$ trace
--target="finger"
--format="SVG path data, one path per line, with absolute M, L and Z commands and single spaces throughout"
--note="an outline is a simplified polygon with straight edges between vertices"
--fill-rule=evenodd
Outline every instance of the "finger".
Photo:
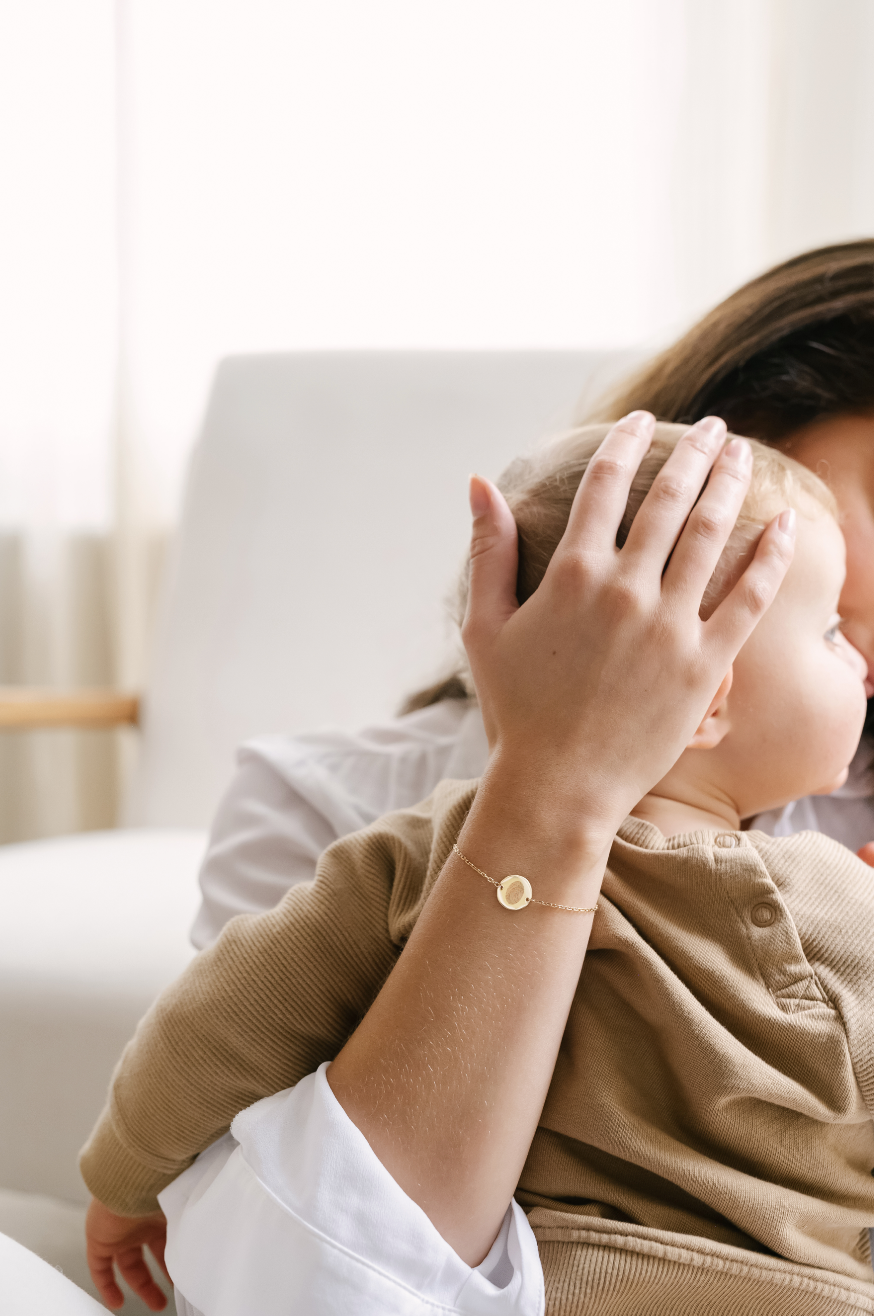
M 874 867 L 874 841 L 861 847 L 857 852 L 857 856 L 870 866 Z
M 501 492 L 490 481 L 474 474 L 470 480 L 470 501 L 473 523 L 470 551 L 470 580 L 463 634 L 466 642 L 480 632 L 495 633 L 517 609 L 516 582 L 518 567 L 518 538 L 515 520 Z
M 152 1276 L 145 1261 L 141 1247 L 133 1250 L 117 1254 L 116 1263 L 118 1270 L 131 1289 L 141 1298 L 152 1311 L 162 1311 L 166 1306 L 166 1298 Z
M 632 481 L 651 443 L 655 425 L 654 415 L 645 411 L 634 411 L 619 421 L 610 430 L 589 462 L 574 498 L 567 526 L 558 549 L 569 546 L 590 549 L 615 548 L 616 535 L 625 512 Z
M 114 1271 L 112 1257 L 99 1256 L 89 1247 L 87 1253 L 88 1266 L 92 1278 L 104 1303 L 113 1310 L 122 1306 L 124 1302 L 124 1295 L 116 1281 Z
M 733 588 L 704 625 L 704 630 L 709 640 L 717 646 L 722 670 L 733 661 L 741 647 L 774 599 L 791 563 L 795 545 L 795 511 L 787 508 L 770 523 L 761 536 L 752 561 Z
M 704 417 L 683 435 L 654 480 L 632 524 L 623 552 L 626 558 L 641 556 L 656 564 L 660 575 L 672 551 L 715 461 L 722 450 L 726 431 L 725 422 L 717 417 Z
M 664 587 L 694 594 L 699 602 L 733 530 L 749 486 L 752 470 L 752 449 L 744 439 L 733 439 L 721 452 L 712 470 L 707 486 L 690 514 L 677 542 L 664 575 Z

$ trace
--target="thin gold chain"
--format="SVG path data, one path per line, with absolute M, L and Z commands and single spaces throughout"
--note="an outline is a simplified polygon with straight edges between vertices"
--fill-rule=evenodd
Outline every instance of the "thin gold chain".
M 532 896 L 530 902 L 542 906 L 571 912 L 586 913 L 594 913 L 598 911 L 598 906 L 586 908 L 572 907 L 566 905 L 538 900 Z M 496 888 L 500 886 L 499 882 L 492 878 L 483 870 L 478 867 L 463 854 L 454 842 L 453 849 L 456 854 L 465 864 L 483 877 Z

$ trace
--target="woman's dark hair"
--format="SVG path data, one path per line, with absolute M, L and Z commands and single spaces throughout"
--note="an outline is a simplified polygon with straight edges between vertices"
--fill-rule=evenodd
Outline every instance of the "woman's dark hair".
M 768 271 L 728 297 L 669 348 L 631 375 L 601 405 L 581 419 L 588 422 L 616 419 L 636 408 L 652 411 L 658 420 L 690 424 L 710 413 L 723 417 L 732 432 L 770 443 L 781 443 L 800 428 L 821 419 L 874 410 L 874 238 L 809 251 Z M 468 699 L 469 691 L 458 673 L 408 698 L 401 712 L 410 712 L 450 698 Z M 874 709 L 870 701 L 867 730 L 874 731 Z
M 777 444 L 813 421 L 874 410 L 874 238 L 811 251 L 777 266 L 732 294 L 678 341 L 621 386 L 599 418 L 617 419 L 636 407 L 651 411 L 660 419 L 690 424 L 710 413 L 724 418 L 731 432 Z M 874 736 L 874 700 L 869 700 L 865 731 Z
M 815 420 L 874 409 L 874 238 L 807 252 L 770 270 L 738 290 L 707 315 L 681 339 L 624 382 L 592 420 L 614 419 L 637 407 L 650 410 L 661 420 L 692 424 L 706 414 L 720 415 L 733 432 L 776 443 Z

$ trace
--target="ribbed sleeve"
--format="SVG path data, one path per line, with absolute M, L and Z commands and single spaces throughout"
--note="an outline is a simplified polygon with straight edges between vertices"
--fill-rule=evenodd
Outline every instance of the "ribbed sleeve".
M 874 1224 L 874 874 L 835 842 L 811 833 L 776 839 L 756 833 L 702 831 L 666 838 L 649 824 L 629 818 L 614 842 L 584 965 L 546 1100 L 516 1194 L 539 1238 L 550 1316 L 760 1312 L 813 1316 L 874 1309 L 868 1228 Z M 120 1214 L 142 1214 L 155 1207 L 155 1194 L 226 1130 L 239 1110 L 293 1085 L 336 1054 L 374 999 L 405 943 L 474 796 L 472 783 L 442 783 L 430 800 L 340 841 L 322 857 L 315 882 L 295 887 L 271 914 L 236 918 L 145 1017 L 118 1065 L 106 1110 L 82 1156 L 82 1172 L 95 1195 Z
M 320 861 L 316 881 L 294 887 L 274 912 L 232 919 L 215 945 L 197 957 L 178 981 L 163 993 L 141 1023 L 114 1073 L 108 1105 L 81 1155 L 80 1169 L 91 1192 L 119 1214 L 138 1215 L 156 1209 L 156 1194 L 226 1130 L 237 1113 L 262 1098 L 291 1086 L 337 1053 L 369 1007 L 394 964 L 473 796 L 472 786 L 450 782 L 419 808 L 389 817 L 331 847 Z M 442 820 L 435 834 L 433 816 L 435 804 Z

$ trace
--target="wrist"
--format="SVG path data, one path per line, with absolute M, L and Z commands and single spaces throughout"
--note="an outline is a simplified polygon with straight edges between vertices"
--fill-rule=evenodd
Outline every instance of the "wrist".
M 614 804 L 593 780 L 581 781 L 555 761 L 540 762 L 527 754 L 496 750 L 490 757 L 476 796 L 477 804 L 488 805 L 490 814 L 516 829 L 523 826 L 547 845 L 550 851 L 584 865 L 596 862 L 608 853 L 618 829 L 629 811 L 624 805 Z
M 595 905 L 616 829 L 603 819 L 592 817 L 578 802 L 566 801 L 562 793 L 541 780 L 490 764 L 461 832 L 459 846 L 467 858 L 497 881 L 514 872 L 529 878 L 537 900 L 587 907 Z

